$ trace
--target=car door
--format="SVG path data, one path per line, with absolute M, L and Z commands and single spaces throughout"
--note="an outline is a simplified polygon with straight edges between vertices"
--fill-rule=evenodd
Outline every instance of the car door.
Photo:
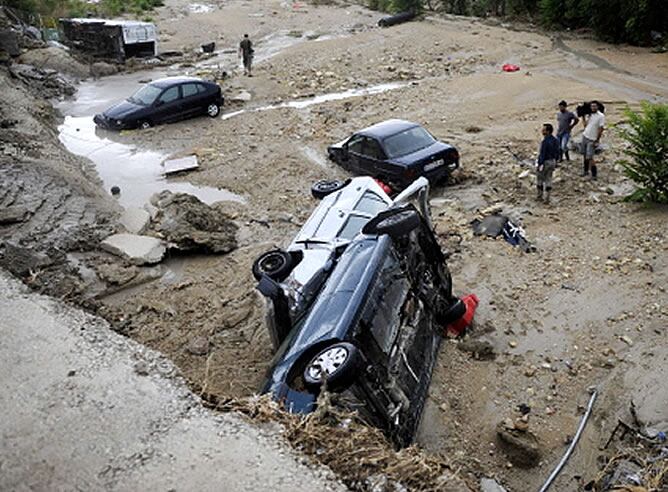
M 154 105 L 154 115 L 153 117 L 154 123 L 169 122 L 178 120 L 182 116 L 183 111 L 180 85 L 174 85 L 164 90 L 157 99 Z
M 186 118 L 196 116 L 204 113 L 206 109 L 206 95 L 198 90 L 198 84 L 194 82 L 183 83 L 181 87 L 183 112 L 181 117 Z
M 363 151 L 364 155 L 364 166 L 368 174 L 379 179 L 385 180 L 389 177 L 386 164 L 385 166 L 386 155 L 379 142 L 374 137 L 367 137 L 365 143 Z
M 353 135 L 350 140 L 346 144 L 346 150 L 344 157 L 346 159 L 344 166 L 356 173 L 364 173 L 363 166 L 364 157 L 363 150 L 366 138 L 364 135 Z

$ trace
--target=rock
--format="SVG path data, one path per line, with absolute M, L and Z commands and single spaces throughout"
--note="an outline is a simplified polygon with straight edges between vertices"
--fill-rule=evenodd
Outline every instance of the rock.
M 110 236 L 101 242 L 101 248 L 113 254 L 126 258 L 132 263 L 136 265 L 152 264 L 160 262 L 164 256 L 166 249 L 164 242 L 154 237 L 122 233 Z
M 118 262 L 113 262 L 109 263 L 101 264 L 95 267 L 97 273 L 101 280 L 113 285 L 123 285 L 134 279 L 138 273 L 138 268 L 134 266 L 127 266 L 118 264 Z
M 0 52 L 6 52 L 10 57 L 15 57 L 20 56 L 21 52 L 18 42 L 18 36 L 17 32 L 11 29 L 0 29 Z
M 90 69 L 90 73 L 93 77 L 97 78 L 111 75 L 115 74 L 119 72 L 119 67 L 116 65 L 104 62 L 96 62 L 91 65 Z
M 158 210 L 155 221 L 152 225 L 152 229 L 177 249 L 221 253 L 227 253 L 237 247 L 236 234 L 238 227 L 227 214 L 202 202 L 195 196 L 182 193 L 172 193 L 166 190 L 151 197 L 151 202 Z
M 190 354 L 195 355 L 204 355 L 208 354 L 210 348 L 210 344 L 207 338 L 200 336 L 201 337 L 196 337 L 190 340 L 186 349 Z
M 506 492 L 506 489 L 499 484 L 496 480 L 489 478 L 482 478 L 480 481 L 480 492 Z
M 120 215 L 119 221 L 126 230 L 127 232 L 135 234 L 140 234 L 148 225 L 150 221 L 150 215 L 148 211 L 138 208 L 129 207 Z
M 28 247 L 24 247 L 8 240 L 4 245 L 4 254 L 2 257 L 2 262 L 9 271 L 19 276 L 25 276 L 40 269 L 53 264 L 55 260 L 46 253 L 38 251 Z
M 134 370 L 136 374 L 140 375 L 145 376 L 149 374 L 149 368 L 148 364 L 144 361 L 137 361 L 134 366 Z
M 476 359 L 492 359 L 496 357 L 493 345 L 487 340 L 465 339 L 456 345 L 459 350 L 473 354 Z
M 537 465 L 540 460 L 541 454 L 537 437 L 531 431 L 526 431 L 522 432 L 515 429 L 509 429 L 502 423 L 497 424 L 497 436 L 502 449 L 506 454 L 511 463 L 518 466 L 525 467 L 532 467 Z
M 251 101 L 252 97 L 251 93 L 247 91 L 243 91 L 239 92 L 236 96 L 232 97 L 232 101 L 237 102 L 247 102 Z
M 0 225 L 11 224 L 25 221 L 29 218 L 30 214 L 30 210 L 24 207 L 20 206 L 9 206 L 11 207 L 0 208 Z

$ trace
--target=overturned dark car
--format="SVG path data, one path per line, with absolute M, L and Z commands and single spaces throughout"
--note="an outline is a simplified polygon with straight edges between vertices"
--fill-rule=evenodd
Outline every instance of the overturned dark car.
M 145 129 L 158 124 L 176 121 L 205 114 L 213 118 L 217 117 L 224 102 L 220 86 L 214 83 L 192 77 L 169 77 L 146 84 L 130 97 L 99 114 L 95 115 L 94 120 L 97 126 L 112 130 L 133 129 L 138 128 Z
M 453 170 L 458 169 L 460 157 L 457 149 L 451 145 L 437 140 L 425 129 L 416 123 L 392 118 L 356 132 L 348 138 L 328 147 L 328 155 L 330 159 L 355 174 L 369 175 L 387 184 L 396 191 L 401 191 L 419 177 L 424 176 L 434 185 L 445 181 Z
M 399 447 L 411 444 L 420 421 L 444 327 L 464 315 L 466 308 L 461 300 L 453 296 L 450 274 L 428 219 L 410 202 L 382 211 L 364 225 L 363 229 L 341 252 L 329 276 L 314 301 L 299 319 L 291 322 L 285 293 L 276 280 L 264 274 L 257 287 L 272 305 L 274 335 L 281 342 L 269 368 L 263 392 L 271 394 L 291 412 L 307 413 L 315 410 L 318 396 L 323 387 L 334 394 L 337 404 L 359 412 L 364 419 L 382 429 Z

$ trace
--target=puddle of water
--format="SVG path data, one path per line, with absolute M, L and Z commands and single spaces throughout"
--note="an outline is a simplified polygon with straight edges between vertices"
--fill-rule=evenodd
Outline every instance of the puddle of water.
M 228 119 L 243 113 L 250 112 L 257 112 L 283 108 L 304 109 L 311 106 L 333 101 L 378 94 L 407 86 L 410 83 L 404 82 L 395 82 L 376 85 L 366 88 L 352 89 L 335 93 L 324 94 L 299 100 L 290 101 L 278 104 L 259 107 L 246 110 L 240 110 L 222 115 L 223 120 Z
M 220 201 L 231 201 L 244 202 L 244 198 L 227 190 L 203 186 L 196 186 L 186 182 L 169 182 L 162 174 L 162 162 L 169 156 L 160 152 L 145 150 L 139 150 L 134 146 L 116 142 L 109 138 L 110 134 L 103 130 L 97 129 L 90 116 L 66 116 L 64 122 L 59 128 L 59 138 L 70 152 L 89 158 L 95 163 L 97 171 L 107 191 L 113 186 L 119 186 L 121 190 L 119 201 L 123 206 L 143 207 L 153 194 L 165 190 L 192 194 L 208 204 Z

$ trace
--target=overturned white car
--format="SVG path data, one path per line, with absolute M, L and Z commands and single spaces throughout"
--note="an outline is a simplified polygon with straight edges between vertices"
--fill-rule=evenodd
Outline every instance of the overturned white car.
M 429 181 L 423 177 L 416 180 L 392 200 L 377 181 L 369 177 L 358 177 L 344 181 L 321 181 L 313 185 L 312 192 L 316 198 L 322 198 L 321 202 L 287 248 L 268 251 L 255 260 L 252 268 L 255 278 L 261 282 L 264 275 L 275 281 L 274 285 L 282 290 L 288 306 L 280 311 L 289 313 L 290 319 L 278 320 L 272 303 L 268 304 L 267 323 L 275 349 L 285 335 L 283 327 L 292 326 L 314 299 L 340 256 L 353 238 L 360 234 L 365 224 L 380 212 L 398 204 L 412 203 L 429 225 L 428 201 Z

